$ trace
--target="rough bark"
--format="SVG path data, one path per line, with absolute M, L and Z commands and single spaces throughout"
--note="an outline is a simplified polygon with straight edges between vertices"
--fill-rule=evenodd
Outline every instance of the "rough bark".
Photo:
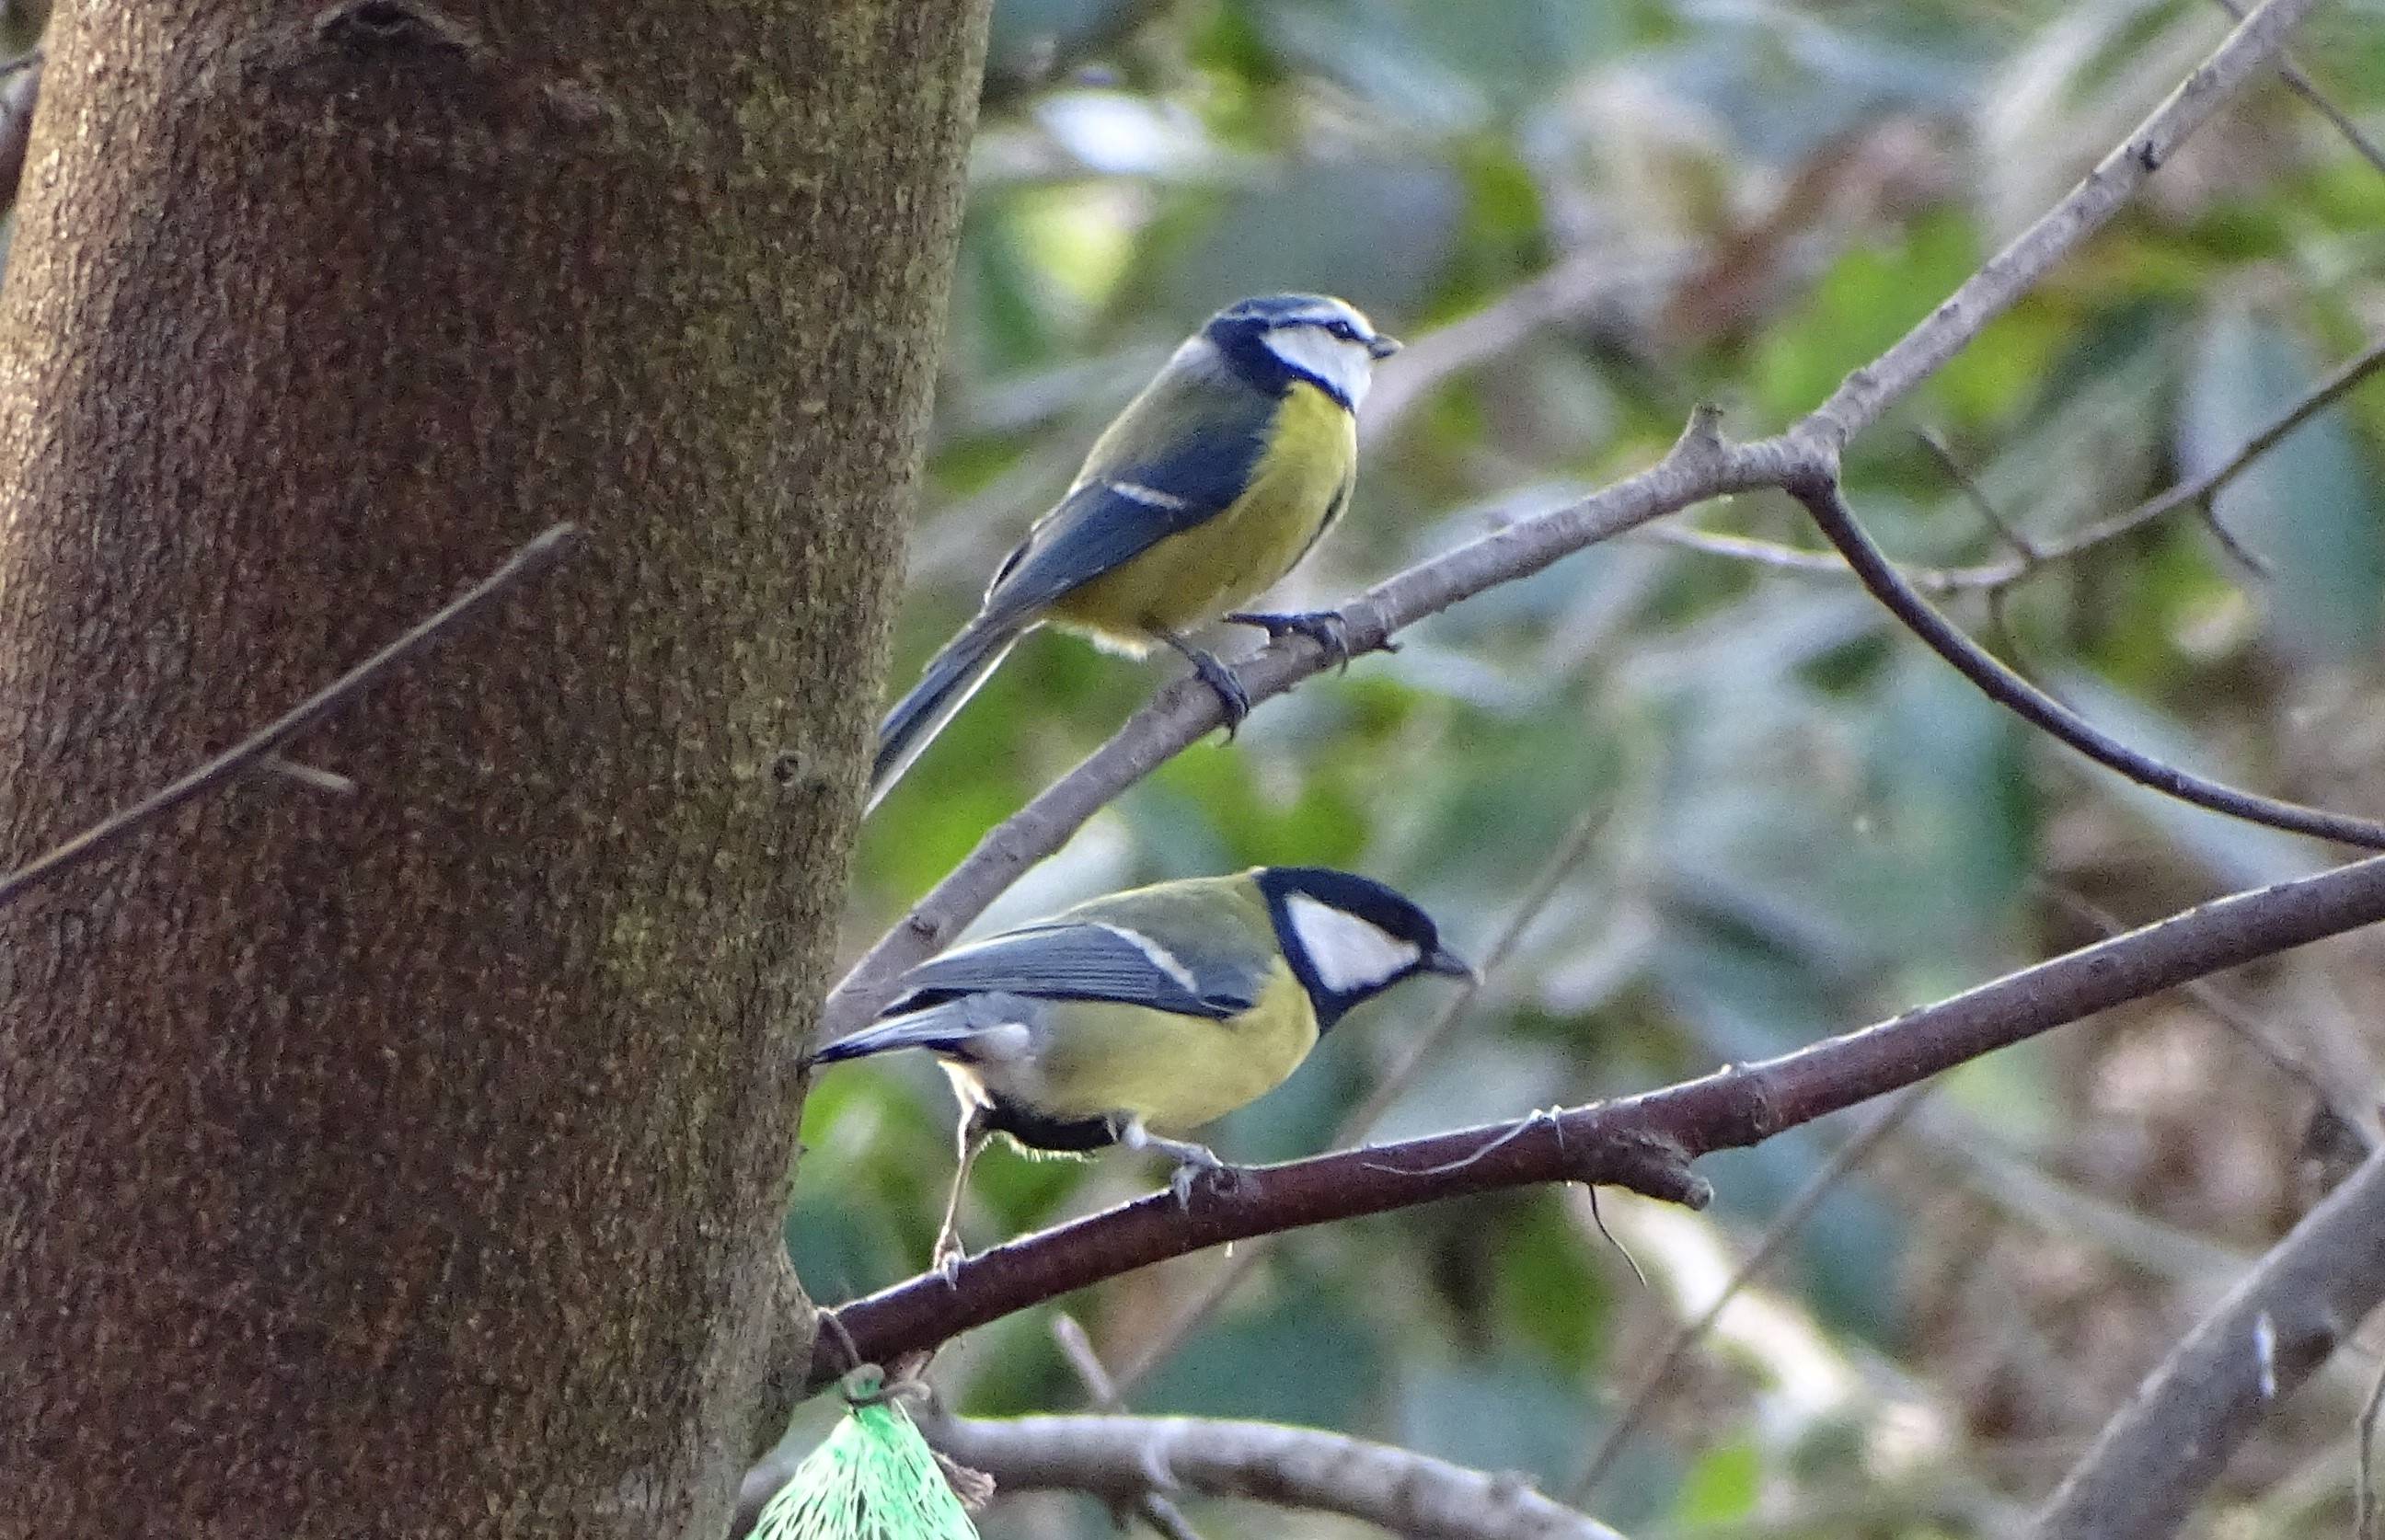
M 560 517 L 590 528 L 573 562 L 291 750 L 361 783 L 349 799 L 253 776 L 0 913 L 0 1534 L 718 1534 L 735 1490 L 773 1308 L 779 1213 L 796 1109 L 783 1044 L 810 1025 L 837 913 L 904 511 L 933 370 L 983 31 L 982 0 L 399 2 L 159 1 L 74 6 L 54 30 L 0 321 L 0 866 L 29 856 L 272 716 Z

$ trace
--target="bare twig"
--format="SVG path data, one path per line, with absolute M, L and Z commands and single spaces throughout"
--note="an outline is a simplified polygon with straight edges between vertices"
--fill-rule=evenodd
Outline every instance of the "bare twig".
M 33 118 L 37 107 L 44 60 L 44 50 L 37 48 L 0 67 L 0 210 L 13 206 L 21 178 Z
M 2102 225 L 2224 98 L 2272 59 L 2315 0 L 2266 0 L 2080 184 L 1964 283 L 1945 303 L 1873 363 L 1852 373 L 1815 413 L 1779 438 L 1742 445 L 1723 444 L 1715 415 L 1704 410 L 1659 465 L 1562 509 L 1501 529 L 1380 583 L 1343 608 L 1354 651 L 1375 649 L 1398 629 L 1489 587 L 1538 571 L 1568 553 L 1706 499 L 1830 468 L 1845 442 L 1922 382 Z M 830 995 L 820 1029 L 830 1036 L 853 1029 L 875 1014 L 904 971 L 947 943 L 1029 866 L 1054 851 L 1096 812 L 1219 722 L 1215 696 L 1182 681 L 1165 689 L 1103 747 L 994 830 L 862 958 Z M 1306 638 L 1285 638 L 1236 666 L 1254 702 L 1281 692 L 1326 664 L 1326 652 Z
M 2254 435 L 2228 461 L 2203 475 L 2181 483 L 2124 513 L 2079 530 L 2044 553 L 2049 557 L 2067 555 L 2118 537 L 2184 506 L 2211 507 L 2217 493 L 2302 426 L 2385 365 L 2385 339 L 2380 339 L 2337 368 L 2280 416 Z M 2242 552 L 2225 530 L 2214 526 L 2237 558 L 2260 570 L 2263 565 L 2258 557 Z
M 1786 489 L 1804 508 L 1870 593 L 1989 698 L 2090 758 L 2135 781 L 2176 799 L 2237 818 L 2372 850 L 2385 850 L 2385 824 L 2247 792 L 2172 766 L 2112 738 L 2000 663 L 1953 625 L 1907 583 L 1854 519 L 1834 475 L 1794 478 Z
M 1942 437 L 1935 428 L 1922 428 L 1915 435 L 1976 513 L 2024 564 L 2033 564 L 2042 559 L 2030 539 L 2002 514 Z
M 2379 1540 L 2379 1520 L 2374 1468 L 2376 1434 L 2381 1409 L 2385 1409 L 2385 1365 L 2380 1365 L 2355 1424 L 2355 1540 Z
M 2331 1086 L 2316 1068 L 2276 1038 L 2266 1025 L 2225 993 L 2206 981 L 2194 981 L 2180 987 L 2184 994 L 2281 1074 L 2304 1087 L 2359 1146 L 2363 1153 L 2377 1148 L 2376 1113 L 2357 1092 Z M 2065 912 L 2106 938 L 2127 930 L 2125 922 L 2080 895 L 2050 881 L 2035 884 Z
M 2329 121 L 2360 156 L 2379 171 L 2385 173 L 2385 150 L 2381 150 L 2342 110 L 2318 90 L 2291 53 L 2280 53 L 2278 69 L 2280 81 Z M 2213 0 L 2231 17 L 2241 21 L 2245 13 L 2234 0 Z
M 1552 327 L 1591 317 L 1631 290 L 1673 277 L 1690 266 L 1686 258 L 1647 265 L 1638 271 L 1618 270 L 1613 252 L 1588 248 L 1503 294 L 1492 304 L 1411 340 L 1394 364 L 1383 369 L 1372 391 L 1360 427 L 1367 442 L 1380 443 L 1442 383 L 1497 359 Z
M 1668 1201 L 1702 1202 L 1704 1187 L 1685 1162 L 1721 1149 L 1742 1148 L 1823 1115 L 1920 1082 L 1943 1070 L 2093 1012 L 2304 943 L 2385 919 L 2385 856 L 2226 898 L 2008 975 L 1903 1016 L 1779 1057 L 1626 1099 L 1235 1174 L 1226 1184 L 1200 1184 L 1184 1205 L 1166 1191 L 1000 1246 L 964 1261 L 951 1279 L 931 1273 L 843 1306 L 836 1312 L 863 1355 L 877 1360 L 929 1347 L 1039 1302 L 1145 1265 L 1230 1241 L 1483 1191 L 1555 1181 L 1620 1185 Z M 824 1385 L 842 1367 L 835 1356 L 816 1347 L 805 1383 Z
M 2042 1509 L 2030 1532 L 2032 1540 L 2153 1540 L 2176 1534 L 2238 1446 L 2276 1405 L 2319 1368 L 2385 1293 L 2385 1153 L 2376 1154 L 2293 1227 L 2141 1385 L 2134 1398 L 2113 1418 Z
M 1905 582 L 1923 592 L 1937 595 L 1971 591 L 1993 593 L 2029 577 L 2033 571 L 2111 543 L 2182 508 L 2209 506 L 2217 494 L 2305 422 L 2385 366 L 2385 339 L 2380 339 L 2338 367 L 2281 415 L 2254 434 L 2220 466 L 2164 490 L 2132 507 L 2058 537 L 2036 539 L 2027 553 L 1969 566 L 1902 569 Z M 1848 565 L 1833 553 L 1801 549 L 1766 540 L 1657 523 L 1637 533 L 1687 549 L 1788 571 L 1839 578 L 1854 576 Z M 2238 560 L 2257 572 L 2264 568 L 2260 558 L 2236 545 L 2223 528 L 2213 527 Z
M 0 877 L 0 907 L 29 889 L 102 852 L 131 833 L 269 756 L 433 642 L 485 611 L 510 590 L 547 571 L 569 552 L 581 534 L 577 526 L 558 523 L 519 548 L 500 566 L 457 598 L 267 726 L 160 789 L 76 835 L 25 865 Z
M 981 117 L 991 117 L 1013 107 L 1036 92 L 1055 83 L 1086 60 L 1118 45 L 1166 8 L 1166 0 L 1132 0 L 1090 13 L 1100 20 L 1068 40 L 1067 48 L 1050 47 L 1006 72 L 989 71 L 981 85 L 979 110 Z
M 349 796 L 357 790 L 356 783 L 353 778 L 320 767 L 298 762 L 279 754 L 268 754 L 257 761 L 257 768 L 266 770 L 326 795 Z
M 2273 60 L 2292 31 L 2315 6 L 2316 0 L 2264 0 L 2201 65 L 2066 196 L 1968 279 L 1928 317 L 1872 363 L 1853 372 L 1802 425 L 1836 448 L 1844 444 L 1952 358 L 1985 327 L 2035 286 L 2085 238 L 2103 227 L 2133 193 L 2230 94 Z
M 1080 1415 L 922 1421 L 922 1431 L 942 1453 L 993 1475 L 1003 1490 L 1058 1489 L 1093 1492 L 1118 1500 L 1159 1485 L 1351 1516 L 1398 1534 L 1435 1540 L 1622 1540 L 1616 1532 L 1541 1495 L 1520 1477 L 1483 1472 L 1399 1448 L 1312 1429 L 1267 1422 L 1203 1419 Z
M 1062 1311 L 1053 1318 L 1052 1335 L 1097 1411 L 1108 1412 L 1120 1404 L 1123 1393 L 1102 1362 L 1087 1333 L 1073 1316 Z M 1168 1540 L 1201 1540 L 1197 1533 L 1175 1504 L 1154 1485 L 1125 1502 L 1134 1514 Z
M 1887 1102 L 1821 1165 L 1773 1219 L 1705 1310 L 1679 1326 L 1655 1356 L 1607 1431 L 1564 1491 L 1565 1501 L 1578 1506 L 1585 1502 L 1608 1473 L 1654 1405 L 1671 1385 L 1679 1361 L 1711 1331 L 1728 1305 L 1753 1278 L 1759 1274 L 1831 1191 L 1909 1118 L 1933 1087 L 1928 1081 L 1910 1087 Z

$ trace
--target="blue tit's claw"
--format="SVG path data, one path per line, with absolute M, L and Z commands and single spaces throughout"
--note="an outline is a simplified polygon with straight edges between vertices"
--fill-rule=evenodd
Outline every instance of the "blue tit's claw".
M 1228 740 L 1231 741 L 1253 707 L 1249 695 L 1239 680 L 1226 665 L 1207 652 L 1195 651 L 1187 653 L 1196 675 L 1218 700 Z
M 1148 633 L 1175 651 L 1186 660 L 1204 685 L 1213 692 L 1219 703 L 1229 742 L 1234 739 L 1240 725 L 1248 716 L 1252 703 L 1247 691 L 1231 671 L 1213 655 L 1175 632 L 1153 626 Z
M 1294 613 L 1235 612 L 1223 616 L 1228 621 L 1263 628 L 1272 640 L 1291 634 L 1304 637 L 1317 644 L 1328 661 L 1345 673 L 1354 655 L 1349 643 L 1347 618 L 1337 610 Z M 1395 650 L 1387 643 L 1385 650 Z
M 957 1289 L 959 1270 L 966 1258 L 965 1250 L 956 1237 L 940 1237 L 932 1257 L 930 1271 L 943 1282 L 948 1288 Z

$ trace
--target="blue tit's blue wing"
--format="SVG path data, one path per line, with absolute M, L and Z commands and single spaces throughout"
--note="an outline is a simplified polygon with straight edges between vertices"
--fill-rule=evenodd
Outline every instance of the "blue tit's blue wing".
M 1224 1021 L 1255 1006 L 1265 982 L 1249 959 L 1187 961 L 1130 927 L 1093 921 L 1055 921 L 1003 933 L 943 954 L 913 969 L 902 980 L 902 994 L 884 1009 L 887 1014 L 917 1011 L 959 997 L 994 991 L 1050 1000 L 1100 1000 L 1142 1005 L 1187 1015 Z
M 1228 508 L 1248 485 L 1265 451 L 1276 412 L 1276 399 L 1237 380 L 1204 375 L 1173 379 L 1164 374 L 1127 408 L 1095 444 L 1069 493 L 1007 557 L 988 586 L 986 614 L 1025 617 L 1126 563 L 1170 536 L 1194 528 Z

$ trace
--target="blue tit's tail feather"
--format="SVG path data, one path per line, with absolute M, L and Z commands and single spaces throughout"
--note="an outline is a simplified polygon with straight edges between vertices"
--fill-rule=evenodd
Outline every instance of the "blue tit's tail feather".
M 1024 629 L 1016 621 L 979 616 L 932 658 L 919 681 L 887 714 L 880 726 L 864 814 L 875 806 L 1016 643 Z

